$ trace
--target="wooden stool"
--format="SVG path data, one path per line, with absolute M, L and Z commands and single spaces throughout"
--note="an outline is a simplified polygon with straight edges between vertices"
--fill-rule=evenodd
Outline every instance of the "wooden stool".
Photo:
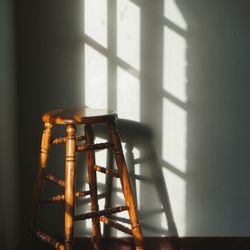
M 101 250 L 101 242 L 100 221 L 105 224 L 122 231 L 133 236 L 137 250 L 143 250 L 143 238 L 139 222 L 126 164 L 123 153 L 119 133 L 117 127 L 117 114 L 106 110 L 96 110 L 84 108 L 86 109 L 59 110 L 55 110 L 45 113 L 42 118 L 44 125 L 44 130 L 42 135 L 39 167 L 38 176 L 34 192 L 32 222 L 32 227 L 37 237 L 43 241 L 48 243 L 53 247 L 60 250 L 73 250 L 73 225 L 74 221 L 82 220 L 92 218 L 92 231 L 93 245 L 95 250 Z M 64 245 L 45 233 L 38 230 L 37 227 L 38 217 L 42 191 L 45 180 L 53 182 L 65 188 L 64 194 L 59 195 L 48 198 L 45 202 L 54 202 L 65 201 L 64 234 Z M 97 190 L 96 171 L 111 175 L 120 179 L 125 200 L 126 205 L 100 210 L 98 205 Z M 64 143 L 66 146 L 65 180 L 59 179 L 46 173 L 46 167 L 50 145 Z M 89 191 L 83 191 L 75 192 L 75 157 L 77 152 L 82 152 L 86 150 L 88 173 Z M 94 150 L 112 148 L 118 170 L 116 171 L 96 165 Z M 94 138 L 92 125 L 98 123 L 106 123 L 110 136 L 110 142 L 94 144 Z M 74 215 L 75 198 L 86 196 L 90 194 L 91 208 L 91 212 L 78 215 Z M 104 215 L 125 211 L 128 210 L 131 225 L 131 229 L 111 220 Z M 51 129 L 55 124 L 66 125 L 67 136 L 58 138 L 51 139 Z M 85 136 L 76 136 L 76 129 L 75 125 L 85 124 Z M 77 145 L 75 141 L 86 141 L 81 145 Z

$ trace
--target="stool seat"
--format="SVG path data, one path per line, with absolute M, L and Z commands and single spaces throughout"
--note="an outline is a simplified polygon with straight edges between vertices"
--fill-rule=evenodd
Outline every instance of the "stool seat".
M 80 109 L 62 109 L 52 110 L 46 113 L 42 116 L 42 119 L 44 123 L 62 124 L 87 124 L 94 123 L 107 122 L 113 120 L 117 118 L 117 114 L 114 112 L 109 110 L 101 109 L 100 109 L 78 108 Z

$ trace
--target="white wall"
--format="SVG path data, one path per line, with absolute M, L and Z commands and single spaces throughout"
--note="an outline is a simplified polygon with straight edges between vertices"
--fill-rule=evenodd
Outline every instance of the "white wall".
M 109 5 L 98 8 L 84 14 L 83 2 L 71 3 L 64 1 L 40 1 L 30 7 L 31 1 L 24 4 L 17 4 L 18 27 L 19 107 L 20 139 L 27 134 L 31 134 L 25 147 L 20 150 L 20 156 L 25 155 L 33 148 L 30 158 L 21 157 L 21 164 L 27 168 L 22 176 L 34 177 L 35 171 L 33 167 L 38 151 L 41 126 L 39 119 L 42 112 L 52 108 L 76 106 L 80 104 L 117 110 L 121 120 L 119 124 L 128 153 L 133 149 L 134 157 L 142 159 L 135 164 L 128 159 L 131 172 L 141 176 L 136 182 L 131 174 L 133 186 L 136 190 L 140 215 L 145 235 L 174 235 L 178 232 L 180 236 L 246 236 L 250 234 L 248 193 L 250 172 L 249 165 L 249 116 L 247 112 L 249 104 L 248 91 L 249 37 L 249 18 L 246 1 L 192 1 L 176 0 L 138 1 L 120 0 L 115 7 L 115 1 L 107 1 Z M 24 193 L 32 187 L 31 182 L 22 184 Z M 23 205 L 28 218 L 27 205 Z M 85 1 L 85 4 L 93 3 L 97 1 Z M 24 124 L 29 119 L 29 125 Z
M 0 1 L 0 81 L 0 142 L 0 191 L 1 197 L 0 216 L 1 224 L 0 228 L 1 240 L 1 248 L 7 250 L 17 249 L 19 238 L 18 232 L 19 226 L 18 202 L 19 197 L 18 186 L 18 178 L 19 171 L 18 166 L 17 155 L 16 116 L 16 106 L 15 67 L 15 55 L 14 28 L 13 1 L 7 1 Z

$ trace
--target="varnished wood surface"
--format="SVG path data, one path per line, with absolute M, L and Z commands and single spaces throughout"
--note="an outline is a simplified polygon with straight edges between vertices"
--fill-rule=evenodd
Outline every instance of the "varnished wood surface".
M 88 178 L 90 192 L 91 208 L 92 213 L 97 213 L 99 212 L 99 208 L 97 192 L 97 182 L 96 171 L 94 170 L 95 164 L 96 166 L 95 159 L 95 155 L 94 151 L 88 151 L 87 154 L 87 158 Z M 96 250 L 101 250 L 101 235 L 100 222 L 98 218 L 96 217 L 92 217 L 92 233 L 93 249 Z M 86 126 L 85 124 L 85 129 L 86 143 L 89 144 L 93 144 L 94 142 L 94 134 L 92 125 L 87 124 Z
M 42 117 L 43 122 L 47 123 L 62 124 L 87 124 L 94 123 L 107 122 L 111 120 L 113 120 L 117 118 L 117 114 L 114 112 L 109 110 L 95 109 L 82 108 L 82 109 L 78 108 L 80 109 L 62 109 L 52 110 L 44 114 Z
M 38 169 L 38 173 L 33 194 L 32 215 L 32 227 L 35 228 L 38 220 L 38 216 L 40 205 L 40 200 L 45 178 L 45 171 L 48 158 L 49 149 L 50 145 L 51 134 L 51 130 L 53 126 L 51 123 L 45 123 L 41 141 L 40 155 Z
M 127 234 L 132 235 L 133 235 L 132 232 L 132 230 L 125 226 L 110 219 L 104 216 L 100 216 L 102 217 L 99 217 L 99 220 L 105 224 L 116 229 L 121 231 Z
M 116 121 L 115 121 L 108 123 L 108 127 L 111 141 L 112 141 L 113 145 L 113 151 L 115 158 L 116 164 L 118 168 L 118 171 L 120 178 L 125 201 L 129 209 L 128 211 L 130 219 L 131 227 L 133 236 L 135 241 L 136 249 L 137 250 L 144 250 L 144 246 L 143 237 L 140 225 L 136 207 L 129 178 L 128 171 L 127 167 L 122 148 L 121 142 L 117 125 Z
M 65 201 L 65 213 L 64 220 L 65 224 L 64 235 L 65 235 L 64 242 L 64 250 L 73 250 L 73 245 L 72 247 L 74 235 L 74 222 L 73 220 L 74 216 L 75 194 L 75 145 L 76 147 L 75 134 L 76 130 L 74 126 L 72 125 L 68 125 L 66 130 L 67 132 L 67 136 L 66 147 L 65 156 L 66 160 L 65 165 L 65 195 L 64 193 Z

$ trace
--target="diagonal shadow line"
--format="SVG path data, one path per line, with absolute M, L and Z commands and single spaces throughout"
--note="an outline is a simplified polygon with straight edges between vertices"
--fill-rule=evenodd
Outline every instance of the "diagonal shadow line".
M 175 31 L 176 33 L 185 38 L 187 38 L 187 32 L 182 29 L 170 20 L 168 18 L 164 17 L 163 18 L 163 23 L 171 29 Z
M 165 212 L 163 208 L 158 208 L 160 209 L 154 209 L 149 211 L 143 210 L 141 208 L 140 212 L 142 213 L 141 218 L 143 219 L 144 217 L 148 217 L 153 216 L 157 214 L 163 213 Z
M 166 98 L 170 100 L 172 102 L 182 108 L 183 110 L 187 111 L 188 105 L 188 104 L 183 102 L 171 94 L 167 91 L 163 89 L 162 91 L 162 95 Z
M 128 0 L 131 2 L 136 5 L 140 8 L 143 7 L 141 5 L 145 2 L 142 0 Z
M 163 160 L 161 162 L 163 167 L 167 168 L 169 170 L 181 178 L 184 179 L 186 178 L 186 174 L 179 170 L 175 167 L 169 163 Z
M 124 61 L 120 58 L 115 55 L 108 49 L 98 43 L 93 39 L 87 35 L 85 33 L 84 35 L 83 42 L 87 44 L 96 50 L 100 53 L 108 58 L 109 58 L 109 60 L 113 61 L 113 63 L 119 66 L 136 78 L 139 79 L 140 79 L 140 71 L 136 69 L 132 66 Z
M 129 173 L 129 176 L 134 179 L 149 183 L 153 183 L 152 179 L 149 178 L 145 176 L 139 175 L 133 173 Z

